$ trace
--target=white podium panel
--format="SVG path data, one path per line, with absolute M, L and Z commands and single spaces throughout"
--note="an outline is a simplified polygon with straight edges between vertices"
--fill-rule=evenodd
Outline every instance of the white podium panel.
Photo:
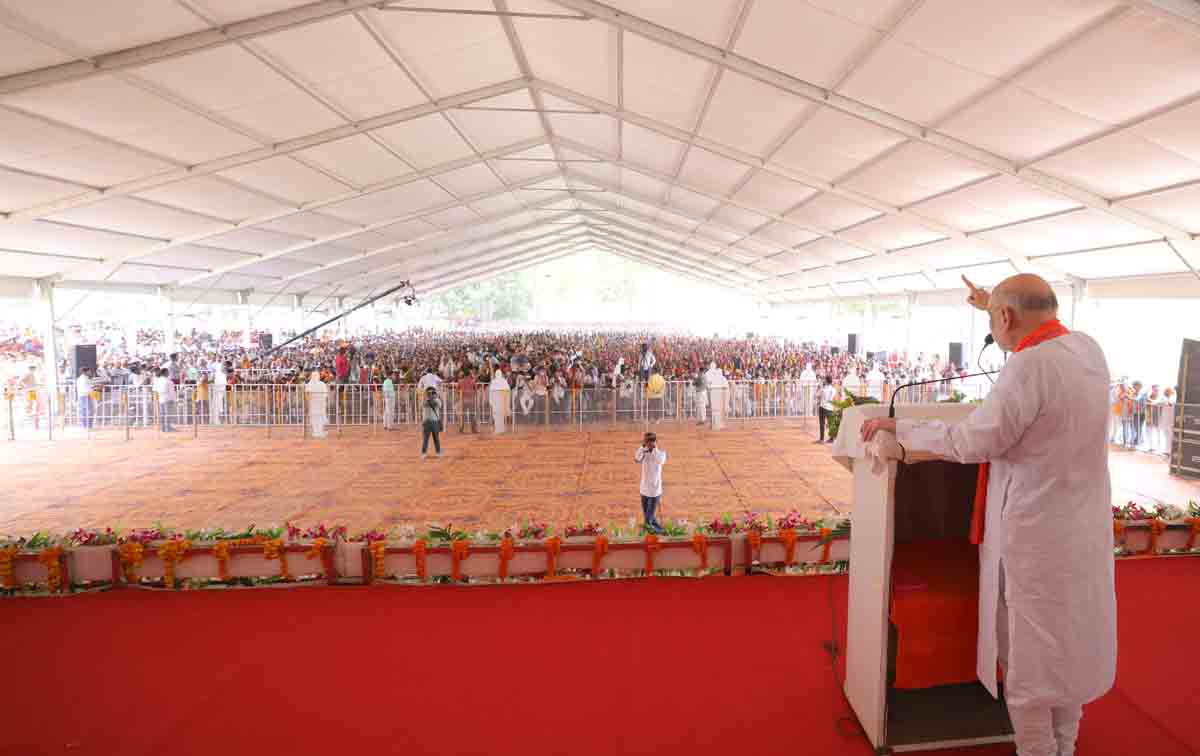
M 1011 728 L 1003 702 L 993 699 L 978 681 L 903 690 L 894 686 L 897 634 L 891 622 L 893 563 L 897 545 L 927 540 L 934 550 L 939 539 L 958 545 L 967 538 L 973 500 L 976 466 L 963 466 L 908 452 L 911 464 L 901 465 L 892 460 L 877 474 L 865 456 L 859 433 L 864 419 L 887 416 L 887 407 L 869 405 L 846 409 L 833 451 L 836 459 L 853 472 L 853 535 L 851 540 L 845 693 L 871 743 L 880 754 L 1012 741 Z M 971 405 L 898 405 L 897 417 L 960 421 L 975 408 Z

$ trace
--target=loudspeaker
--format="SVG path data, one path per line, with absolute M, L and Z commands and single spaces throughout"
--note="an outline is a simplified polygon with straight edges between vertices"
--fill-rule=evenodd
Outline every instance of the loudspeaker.
M 261 333 L 259 336 L 259 348 L 264 351 L 270 350 L 273 346 L 273 334 L 269 333 Z
M 838 346 L 834 346 L 832 347 L 831 348 L 831 354 L 834 355 L 838 355 L 840 351 Z
M 70 369 L 70 374 L 69 378 L 73 380 L 79 376 L 81 370 L 88 368 L 95 370 L 97 367 L 97 351 L 96 347 L 93 343 L 92 345 L 75 345 L 71 350 L 69 363 Z
M 1200 480 L 1200 341 L 1185 339 L 1182 346 L 1178 379 L 1174 426 L 1171 430 L 1170 474 Z
M 874 352 L 870 351 L 866 352 L 866 359 L 869 361 L 874 361 L 876 357 L 876 353 Z
M 959 368 L 964 367 L 963 358 L 963 344 L 960 342 L 950 342 L 949 344 L 948 359 L 951 364 Z
M 858 354 L 859 339 L 859 335 L 852 333 L 848 335 L 847 348 L 847 352 L 850 354 Z

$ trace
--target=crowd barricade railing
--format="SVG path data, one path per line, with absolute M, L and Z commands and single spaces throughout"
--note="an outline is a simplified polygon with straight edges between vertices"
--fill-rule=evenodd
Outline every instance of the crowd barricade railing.
M 1176 405 L 1167 403 L 1161 398 L 1151 400 L 1144 396 L 1139 399 L 1123 397 L 1110 403 L 1110 441 L 1114 444 L 1133 450 L 1138 450 L 1163 455 L 1169 454 L 1177 409 Z
M 175 386 L 172 399 L 164 402 L 150 385 L 97 385 L 84 402 L 78 397 L 74 382 L 64 385 L 53 398 L 45 388 L 6 390 L 0 413 L 0 436 L 14 440 L 120 431 L 128 438 L 154 433 L 183 432 L 198 436 L 218 427 L 263 428 L 268 435 L 276 428 L 301 428 L 312 414 L 305 383 L 184 383 Z M 620 424 L 709 423 L 714 398 L 723 393 L 725 422 L 815 418 L 821 385 L 812 380 L 730 380 L 723 392 L 716 392 L 687 381 L 667 381 L 657 393 L 637 380 L 625 380 L 616 389 L 610 385 L 576 387 L 551 385 L 544 394 L 522 385 L 509 390 L 507 423 L 515 430 L 544 428 L 579 429 Z M 420 429 L 424 392 L 414 384 L 397 384 L 390 400 L 382 384 L 334 383 L 326 384 L 326 430 L 336 434 L 347 428 Z M 1161 405 L 1128 403 L 1129 410 L 1113 415 L 1114 442 L 1148 450 L 1166 451 L 1173 409 Z M 465 397 L 457 382 L 443 382 L 437 389 L 443 404 L 443 430 L 470 426 L 472 418 L 479 429 L 493 425 L 492 396 L 486 383 L 478 384 L 473 394 Z M 982 398 L 987 387 L 942 383 L 900 389 L 896 398 L 901 404 L 945 401 L 954 390 L 964 393 L 966 402 Z M 892 384 L 846 386 L 857 395 L 869 395 L 887 403 L 898 391 Z

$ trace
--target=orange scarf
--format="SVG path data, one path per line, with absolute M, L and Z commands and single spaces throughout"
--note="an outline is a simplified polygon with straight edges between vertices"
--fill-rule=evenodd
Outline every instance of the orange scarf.
M 982 542 L 985 528 L 987 500 L 987 492 L 991 463 L 985 462 L 979 465 L 976 490 L 969 537 L 971 543 L 977 545 Z M 1024 338 L 1014 349 L 1014 353 L 1038 345 L 1069 333 L 1069 331 L 1057 318 L 1044 323 Z

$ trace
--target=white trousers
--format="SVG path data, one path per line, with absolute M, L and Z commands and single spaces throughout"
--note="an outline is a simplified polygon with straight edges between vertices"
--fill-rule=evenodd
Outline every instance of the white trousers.
M 396 399 L 394 394 L 384 394 L 384 410 L 383 425 L 385 429 L 391 429 L 395 416 Z
M 506 432 L 504 410 L 503 406 L 493 406 L 492 415 L 493 413 L 494 431 L 497 434 L 501 434 Z
M 210 424 L 217 425 L 221 424 L 221 417 L 224 412 L 226 393 L 223 385 L 219 388 L 215 388 L 210 391 Z
M 313 414 L 310 419 L 311 421 L 311 430 L 313 438 L 326 438 L 326 427 L 327 417 L 323 411 L 319 414 Z
M 1036 705 L 1014 705 L 1010 703 L 1007 707 L 1013 727 L 1018 756 L 1074 756 L 1076 742 L 1082 716 L 1082 707 L 1078 704 L 1067 704 L 1058 706 Z M 998 659 L 1007 675 L 1009 647 L 1008 626 L 1008 612 L 1004 594 L 1003 566 L 1002 565 L 997 620 Z

